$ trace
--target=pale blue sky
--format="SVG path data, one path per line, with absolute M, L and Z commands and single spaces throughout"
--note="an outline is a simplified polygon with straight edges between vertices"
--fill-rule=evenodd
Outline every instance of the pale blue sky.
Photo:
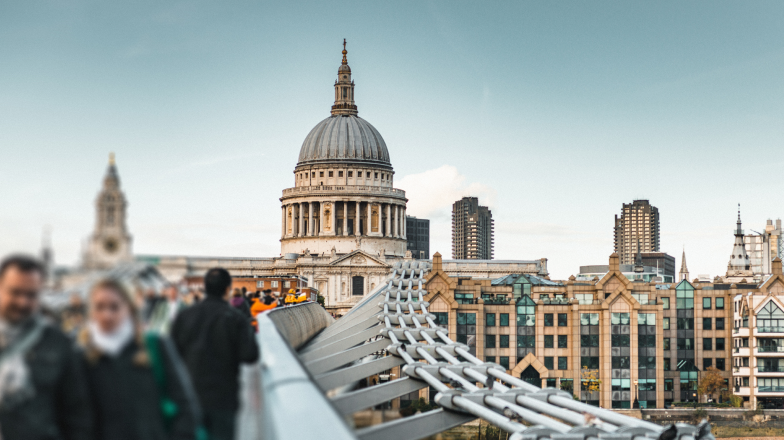
M 451 256 L 449 207 L 453 198 L 474 193 L 490 204 L 496 221 L 496 258 L 509 259 L 549 258 L 554 278 L 576 273 L 580 264 L 603 264 L 612 251 L 613 216 L 633 198 L 647 198 L 661 210 L 663 250 L 679 258 L 684 245 L 692 274 L 723 274 L 732 245 L 736 205 L 741 202 L 746 229 L 762 230 L 766 219 L 784 216 L 784 74 L 784 2 L 659 1 L 573 2 L 269 2 L 137 1 L 1 2 L 0 12 L 0 253 L 38 250 L 42 228 L 51 224 L 57 262 L 77 263 L 80 245 L 93 229 L 93 204 L 111 150 L 116 153 L 122 184 L 131 204 L 129 222 L 137 253 L 255 256 L 279 255 L 280 190 L 293 185 L 293 171 L 301 143 L 309 130 L 329 113 L 343 37 L 347 39 L 360 115 L 379 129 L 389 147 L 398 185 L 409 191 L 410 213 L 433 219 L 431 249 Z

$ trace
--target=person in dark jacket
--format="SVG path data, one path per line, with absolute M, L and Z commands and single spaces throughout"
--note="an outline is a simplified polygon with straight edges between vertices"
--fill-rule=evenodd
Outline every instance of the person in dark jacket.
M 38 316 L 38 302 L 45 272 L 42 264 L 27 256 L 10 256 L 0 264 L 0 371 L 0 436 L 4 440 L 91 440 L 93 421 L 86 386 L 85 376 L 78 354 L 69 338 Z
M 212 268 L 205 275 L 205 290 L 207 295 L 204 301 L 182 311 L 177 317 L 171 329 L 171 336 L 191 375 L 204 415 L 204 424 L 211 440 L 234 440 L 235 416 L 239 406 L 239 368 L 241 363 L 249 363 L 257 361 L 259 353 L 252 328 L 248 323 L 247 317 L 227 302 L 232 280 L 230 274 L 223 268 Z
M 89 325 L 79 334 L 79 343 L 83 348 L 89 388 L 95 416 L 95 430 L 97 439 L 128 440 L 170 440 L 194 440 L 200 416 L 197 399 L 191 385 L 186 371 L 170 341 L 162 336 L 142 338 L 142 327 L 132 299 L 123 285 L 113 279 L 100 281 L 92 288 L 89 299 Z M 172 410 L 164 414 L 162 401 L 166 403 Z M 156 368 L 159 368 L 160 377 L 156 377 Z M 157 344 L 153 348 L 146 344 Z
M 250 321 L 251 317 L 251 310 L 246 301 L 245 294 L 238 289 L 235 289 L 233 293 L 232 297 L 230 301 L 231 306 L 238 310 Z

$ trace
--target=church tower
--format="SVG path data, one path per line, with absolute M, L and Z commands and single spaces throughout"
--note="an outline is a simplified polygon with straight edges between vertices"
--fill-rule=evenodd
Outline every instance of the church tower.
M 686 280 L 688 281 L 689 276 L 689 272 L 687 267 L 685 253 L 685 248 L 684 248 L 682 256 L 682 263 L 681 268 L 679 274 L 679 279 L 682 280 Z
M 740 213 L 740 204 L 738 207 L 738 216 L 735 233 L 735 240 L 732 253 L 728 265 L 728 269 L 726 275 L 728 277 L 747 278 L 747 281 L 751 281 L 753 276 L 750 259 L 746 252 L 744 241 L 744 232 L 742 228 Z
M 122 262 L 133 261 L 131 246 L 132 239 L 127 230 L 126 222 L 127 204 L 125 197 L 120 188 L 120 182 L 113 154 L 110 154 L 109 165 L 103 181 L 103 186 L 96 199 L 96 220 L 95 229 L 89 241 L 88 248 L 84 257 L 84 265 L 90 269 L 108 269 Z

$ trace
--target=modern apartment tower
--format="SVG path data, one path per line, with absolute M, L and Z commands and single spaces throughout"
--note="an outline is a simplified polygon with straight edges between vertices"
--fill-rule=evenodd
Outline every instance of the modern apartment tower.
M 637 252 L 645 253 L 660 252 L 660 229 L 658 209 L 650 204 L 648 200 L 635 200 L 630 204 L 623 204 L 621 217 L 615 216 L 614 239 L 614 250 L 619 256 L 621 264 L 633 264 Z M 674 273 L 674 266 L 672 272 Z
M 494 227 L 491 210 L 485 206 L 480 206 L 476 197 L 465 197 L 453 203 L 452 225 L 453 259 L 481 259 L 488 260 L 493 259 Z
M 413 258 L 420 259 L 426 259 L 430 257 L 429 244 L 429 238 L 430 224 L 428 219 L 422 219 L 412 216 L 406 216 L 407 250 L 412 253 Z

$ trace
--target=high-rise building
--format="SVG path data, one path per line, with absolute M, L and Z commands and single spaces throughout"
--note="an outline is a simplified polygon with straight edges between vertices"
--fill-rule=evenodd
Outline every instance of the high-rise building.
M 751 268 L 754 274 L 769 275 L 771 272 L 773 258 L 784 258 L 784 239 L 782 235 L 782 228 L 781 219 L 777 219 L 774 226 L 773 220 L 768 219 L 763 233 L 751 230 L 743 236 L 746 250 L 751 262 Z
M 633 264 L 637 250 L 643 253 L 660 252 L 660 229 L 658 208 L 650 204 L 648 200 L 635 200 L 630 204 L 623 204 L 621 217 L 615 216 L 614 239 L 614 248 L 620 259 L 620 264 Z M 673 275 L 674 273 L 674 261 L 673 263 Z
M 476 197 L 465 197 L 453 203 L 452 225 L 453 259 L 482 259 L 489 260 L 493 258 L 494 225 L 490 209 L 485 206 L 480 206 Z
M 430 254 L 429 247 L 429 229 L 430 225 L 428 219 L 422 219 L 412 216 L 407 216 L 406 219 L 407 246 L 407 250 L 410 251 L 413 257 L 419 259 L 428 259 Z

